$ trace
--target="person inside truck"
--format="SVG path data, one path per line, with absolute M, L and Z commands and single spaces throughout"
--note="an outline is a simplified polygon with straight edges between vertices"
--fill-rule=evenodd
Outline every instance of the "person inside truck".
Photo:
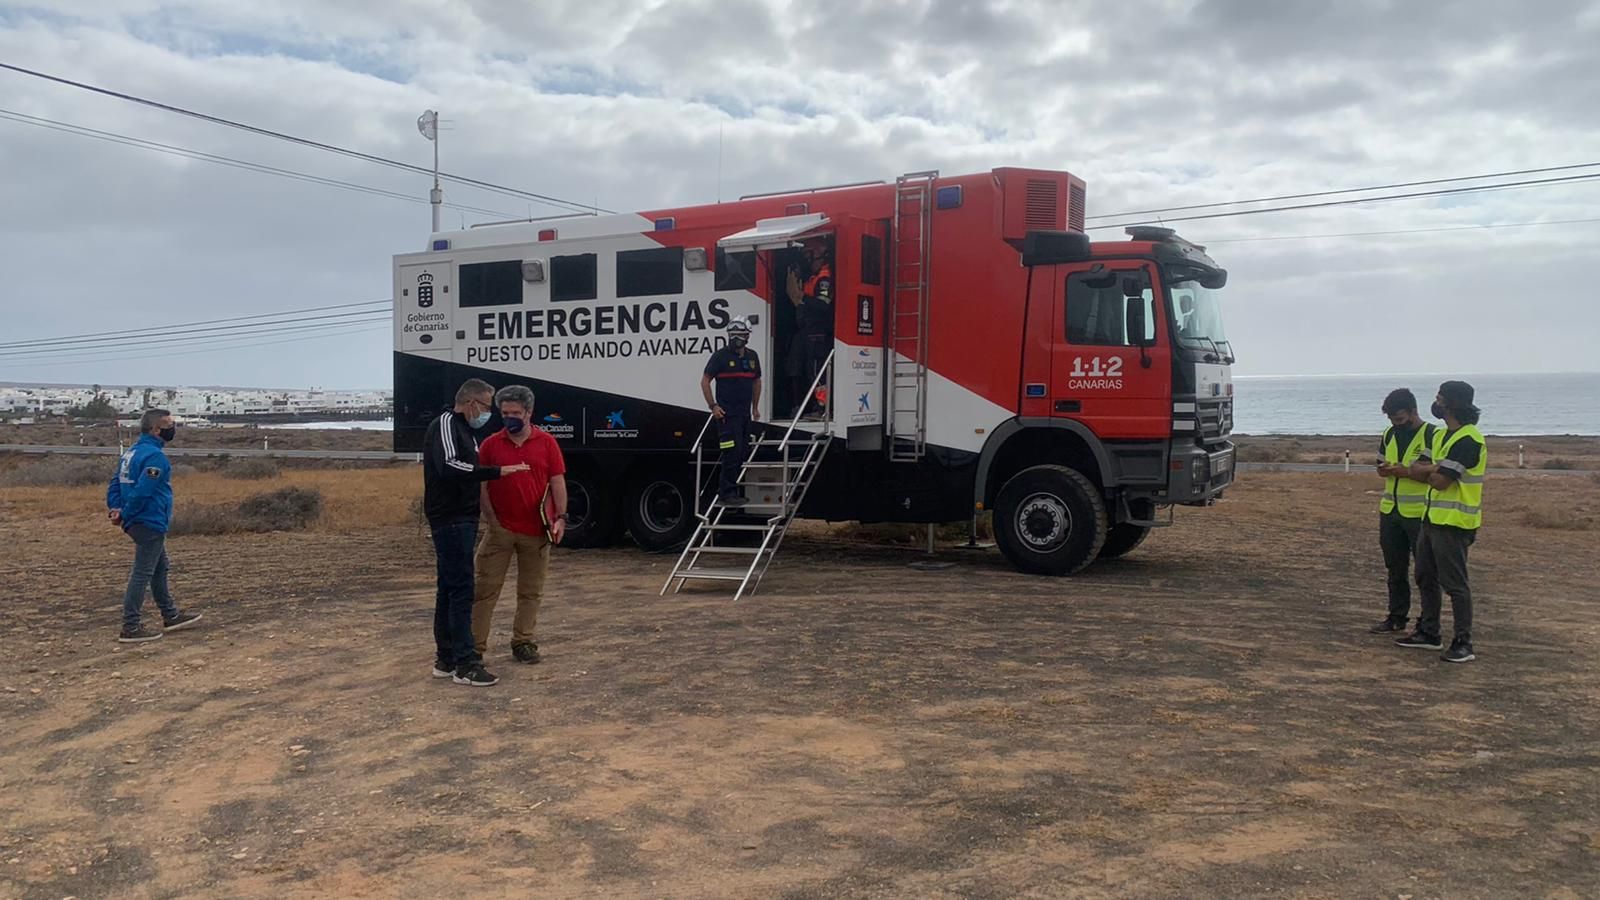
M 827 248 L 820 243 L 808 244 L 787 275 L 786 296 L 795 309 L 796 325 L 786 367 L 794 386 L 792 392 L 796 409 L 803 407 L 802 415 L 806 417 L 820 416 L 824 411 L 828 386 L 825 376 L 819 383 L 817 376 L 824 366 L 833 342 L 834 280 Z M 816 392 L 810 393 L 813 382 L 818 382 Z
M 717 422 L 721 454 L 719 500 L 724 506 L 737 507 L 747 504 L 737 481 L 748 456 L 751 423 L 760 420 L 761 372 L 759 357 L 748 345 L 751 327 L 746 316 L 735 316 L 729 324 L 727 345 L 713 353 L 702 372 L 701 388 L 704 399 Z M 711 392 L 715 381 L 715 398 Z

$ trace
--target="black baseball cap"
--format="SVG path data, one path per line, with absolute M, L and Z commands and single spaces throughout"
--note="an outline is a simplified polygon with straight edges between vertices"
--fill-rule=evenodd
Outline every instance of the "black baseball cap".
M 1441 384 L 1438 391 L 1444 406 L 1455 411 L 1476 414 L 1480 412 L 1473 402 L 1475 395 L 1474 388 L 1466 381 L 1452 380 Z

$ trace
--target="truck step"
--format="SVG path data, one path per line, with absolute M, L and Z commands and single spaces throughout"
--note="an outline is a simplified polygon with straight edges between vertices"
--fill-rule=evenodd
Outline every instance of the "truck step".
M 750 547 L 742 547 L 711 545 L 700 545 L 693 548 L 696 553 L 713 553 L 727 555 L 741 555 L 752 556 L 762 552 L 762 548 Z
M 706 526 L 706 530 L 714 532 L 719 531 L 741 531 L 745 532 L 756 531 L 766 531 L 770 526 L 763 524 L 711 524 Z

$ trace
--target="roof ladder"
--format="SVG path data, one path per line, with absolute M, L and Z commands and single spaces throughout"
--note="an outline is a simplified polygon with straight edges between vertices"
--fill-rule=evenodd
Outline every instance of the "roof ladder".
M 829 390 L 821 420 L 805 420 L 801 409 L 787 424 L 781 438 L 757 440 L 737 480 L 749 501 L 743 506 L 729 507 L 718 497 L 702 512 L 697 499 L 705 495 L 705 479 L 715 485 L 716 464 L 707 465 L 701 448 L 713 422 L 708 419 L 694 445 L 696 476 L 696 512 L 700 521 L 659 593 L 678 592 L 687 580 L 737 582 L 734 601 L 757 589 L 792 523 L 832 442 L 832 394 Z M 813 396 L 834 363 L 831 353 L 805 396 Z M 759 543 L 738 539 L 759 534 Z
M 931 265 L 931 216 L 938 171 L 927 171 L 904 174 L 896 180 L 892 261 L 892 284 L 888 322 L 887 422 L 889 459 L 898 462 L 918 462 L 926 452 L 927 416 L 929 269 Z

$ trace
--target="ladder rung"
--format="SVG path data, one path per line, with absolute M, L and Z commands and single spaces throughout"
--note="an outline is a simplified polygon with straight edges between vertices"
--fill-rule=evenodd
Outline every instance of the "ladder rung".
M 712 532 L 725 531 L 767 531 L 771 526 L 767 525 L 725 524 L 719 523 L 705 526 L 705 530 Z
M 752 556 L 764 551 L 760 548 L 719 546 L 714 545 L 701 545 L 694 548 L 696 553 L 712 553 L 732 555 L 743 555 Z
M 748 576 L 748 570 L 742 569 L 720 568 L 705 568 L 695 567 L 678 571 L 673 577 L 678 578 L 713 580 L 725 580 L 742 581 Z

